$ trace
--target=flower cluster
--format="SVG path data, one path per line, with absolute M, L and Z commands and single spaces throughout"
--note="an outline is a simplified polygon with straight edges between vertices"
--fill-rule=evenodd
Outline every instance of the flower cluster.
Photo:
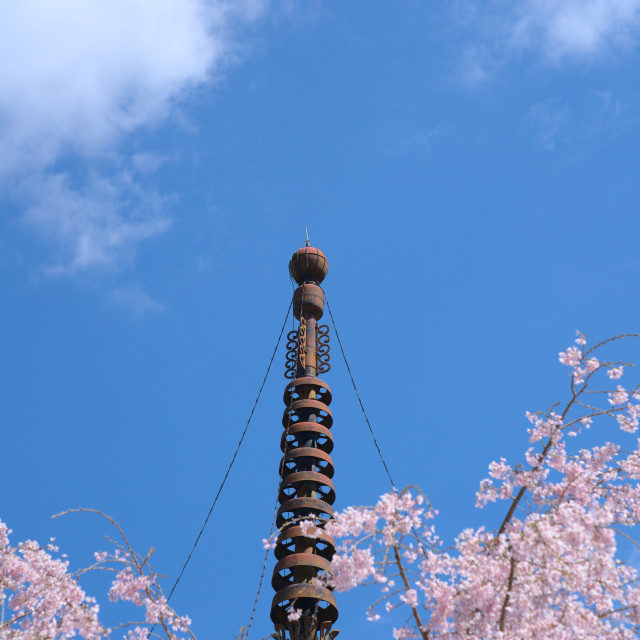
M 405 611 L 404 623 L 393 630 L 393 638 L 472 640 L 519 640 L 543 638 L 553 640 L 630 640 L 637 637 L 640 626 L 640 572 L 620 558 L 620 539 L 634 536 L 640 519 L 640 441 L 622 445 L 605 440 L 594 446 L 578 448 L 574 444 L 583 429 L 598 427 L 592 438 L 606 429 L 632 433 L 637 430 L 640 417 L 640 395 L 636 387 L 609 386 L 623 376 L 625 364 L 597 358 L 605 343 L 588 349 L 585 335 L 578 333 L 575 344 L 559 354 L 560 363 L 571 368 L 569 398 L 563 409 L 528 414 L 530 443 L 522 464 L 512 465 L 504 458 L 489 465 L 489 477 L 481 482 L 477 497 L 477 507 L 504 502 L 505 514 L 492 531 L 483 528 L 462 530 L 450 548 L 445 550 L 430 521 L 437 514 L 418 496 L 414 498 L 410 492 L 384 495 L 374 508 L 348 508 L 325 526 L 340 542 L 328 580 L 338 591 L 376 582 L 382 592 L 366 614 L 373 621 Z M 604 388 L 595 389 L 597 379 Z
M 98 619 L 98 607 L 93 599 L 89 598 L 78 584 L 74 576 L 68 573 L 68 561 L 51 556 L 59 550 L 53 543 L 42 549 L 35 541 L 20 542 L 16 548 L 10 546 L 9 536 L 11 532 L 4 523 L 0 521 L 0 594 L 3 615 L 0 623 L 0 640 L 31 640 L 35 638 L 70 638 L 77 634 L 88 640 L 97 640 L 106 634 Z
M 94 554 L 96 562 L 86 569 L 73 573 L 69 572 L 68 561 L 53 556 L 60 550 L 52 543 L 43 549 L 35 541 L 20 542 L 16 548 L 9 546 L 9 529 L 0 520 L 0 593 L 2 616 L 0 623 L 0 640 L 34 640 L 38 638 L 53 640 L 65 640 L 77 635 L 88 640 L 110 638 L 116 630 L 123 629 L 125 640 L 147 640 L 154 624 L 154 636 L 177 640 L 185 635 L 193 639 L 190 618 L 178 616 L 168 604 L 159 583 L 159 577 L 149 564 L 152 548 L 144 559 L 134 551 L 117 523 L 100 512 L 83 508 L 79 511 L 91 511 L 104 517 L 119 531 L 121 542 L 114 541 L 114 552 L 101 551 Z M 107 629 L 99 621 L 99 608 L 94 599 L 87 596 L 78 581 L 84 572 L 102 570 L 116 573 L 107 595 L 112 602 L 127 601 L 145 609 L 144 621 L 123 623 L 114 629 Z

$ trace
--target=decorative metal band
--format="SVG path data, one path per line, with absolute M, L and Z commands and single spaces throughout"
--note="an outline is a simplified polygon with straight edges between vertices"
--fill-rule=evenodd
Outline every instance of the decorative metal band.
M 285 428 L 289 425 L 305 420 L 308 417 L 303 414 L 315 413 L 316 422 L 330 429 L 333 423 L 332 413 L 329 408 L 324 402 L 314 399 L 299 399 L 292 402 L 284 411 L 282 423 Z
M 301 527 L 296 525 L 291 525 L 282 531 L 278 537 L 274 554 L 277 560 L 293 554 L 295 554 L 295 546 L 301 541 L 307 542 L 307 540 Z M 316 555 L 320 556 L 330 561 L 335 551 L 335 542 L 332 536 L 321 529 L 316 532 L 315 545 Z
M 306 344 L 306 336 L 307 330 L 306 319 L 302 317 L 299 324 L 297 341 L 298 339 L 298 363 L 301 371 L 305 372 L 304 371 L 306 364 L 306 353 L 307 349 Z
M 301 487 L 306 489 L 309 485 L 313 485 L 314 492 L 325 502 L 331 505 L 335 502 L 335 488 L 330 478 L 322 473 L 315 471 L 300 471 L 287 474 L 280 486 L 280 503 L 284 505 L 287 499 L 298 497 L 299 491 Z
M 330 346 L 329 325 L 319 325 L 317 328 L 317 351 L 318 373 L 321 374 L 331 370 L 330 359 Z
M 304 397 L 308 397 L 310 392 L 315 392 L 316 399 L 327 405 L 331 404 L 332 398 L 331 390 L 328 384 L 322 380 L 316 377 L 300 377 L 287 384 L 284 393 L 284 402 L 286 406 L 294 400 Z
M 295 378 L 297 374 L 298 339 L 298 331 L 292 331 L 287 334 L 287 343 L 286 348 L 287 348 L 285 368 L 285 377 L 291 379 Z
M 289 603 L 305 599 L 309 599 L 317 602 L 317 609 L 315 616 L 321 622 L 328 622 L 333 623 L 337 618 L 337 608 L 335 598 L 332 592 L 321 586 L 308 583 L 300 583 L 287 586 L 277 592 L 272 601 L 272 605 L 271 616 L 274 623 L 287 624 L 287 612 L 289 608 Z
M 307 364 L 307 347 L 306 343 L 307 327 L 306 319 L 302 317 L 297 331 L 292 331 L 287 334 L 287 348 L 285 368 L 285 377 L 289 379 L 295 379 L 299 371 L 303 372 Z M 328 325 L 317 325 L 317 332 L 316 356 L 317 366 L 317 370 L 318 374 L 325 373 L 331 369 L 330 358 L 330 338 Z
M 311 438 L 315 438 L 315 446 L 320 450 L 328 454 L 333 450 L 333 438 L 329 429 L 317 423 L 302 422 L 298 424 L 291 426 L 282 434 L 280 449 L 284 452 L 303 446 Z

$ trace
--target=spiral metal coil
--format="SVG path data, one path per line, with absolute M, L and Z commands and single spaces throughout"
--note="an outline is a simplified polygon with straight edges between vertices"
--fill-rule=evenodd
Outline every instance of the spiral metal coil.
M 317 360 L 318 372 L 319 374 L 327 372 L 331 369 L 330 358 L 329 329 L 329 325 L 319 325 L 317 328 Z
M 292 331 L 287 334 L 287 343 L 286 347 L 287 349 L 285 367 L 285 377 L 289 379 L 294 379 L 297 374 L 298 346 L 298 331 Z
M 285 378 L 289 379 L 293 379 L 298 375 L 298 371 L 304 370 L 306 364 L 306 351 L 305 347 L 306 339 L 306 321 L 302 317 L 298 330 L 289 332 L 287 336 L 287 347 L 285 367 Z M 319 374 L 328 372 L 331 368 L 330 359 L 330 338 L 328 325 L 317 325 L 317 345 L 316 350 L 317 370 Z

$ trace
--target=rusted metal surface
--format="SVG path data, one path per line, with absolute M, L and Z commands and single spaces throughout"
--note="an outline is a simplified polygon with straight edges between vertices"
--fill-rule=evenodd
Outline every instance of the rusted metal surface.
M 290 426 L 283 432 L 281 440 L 281 449 L 283 452 L 297 448 L 302 447 L 304 442 L 306 442 L 313 438 L 315 439 L 315 446 L 329 455 L 333 449 L 333 437 L 329 429 L 319 424 L 315 423 L 304 422 Z
M 306 538 L 300 526 L 294 525 L 290 525 L 281 532 L 277 539 L 277 543 L 274 555 L 278 560 L 288 555 L 294 554 L 296 544 L 301 540 Z M 331 536 L 322 529 L 318 529 L 315 533 L 317 543 L 316 546 L 316 555 L 319 555 L 327 559 L 331 558 L 335 550 L 335 542 L 332 536 Z
M 289 264 L 289 270 L 292 278 L 299 284 L 306 282 L 311 282 L 319 284 L 323 281 L 327 274 L 328 270 L 328 264 L 326 257 L 322 251 L 314 247 L 303 247 L 295 252 L 292 257 Z
M 287 586 L 277 592 L 273 599 L 272 603 L 271 616 L 273 621 L 281 624 L 287 622 L 287 613 L 290 602 L 299 602 L 307 599 L 314 601 L 315 607 L 315 616 L 320 622 L 329 621 L 334 622 L 337 618 L 338 613 L 336 601 L 332 592 L 326 588 L 317 584 L 305 583 L 299 583 Z
M 275 624 L 275 632 L 270 636 L 276 640 L 286 640 L 288 636 L 292 640 L 303 640 L 307 638 L 316 638 L 319 640 L 334 640 L 339 633 L 339 630 L 332 630 L 332 624 L 330 621 L 318 622 L 316 618 L 311 617 L 303 620 L 303 625 L 298 621 L 288 622 L 287 626 L 280 624 Z
M 297 331 L 292 331 L 287 334 L 287 347 L 285 371 L 285 377 L 290 379 L 307 376 L 308 370 L 318 373 L 325 373 L 331 369 L 330 358 L 330 337 L 328 325 L 317 325 L 317 320 L 310 313 L 308 320 L 303 314 Z
M 294 291 L 293 298 L 293 311 L 294 315 L 298 320 L 302 317 L 313 318 L 317 320 L 322 317 L 324 310 L 324 293 L 321 287 L 311 283 L 306 283 L 301 285 Z
M 317 324 L 324 312 L 324 293 L 320 285 L 328 271 L 327 259 L 319 249 L 306 246 L 293 253 L 289 266 L 290 274 L 299 285 L 293 295 L 293 312 L 299 322 L 297 330 L 288 334 L 286 376 L 291 380 L 285 387 L 283 400 L 286 406 L 282 420 L 284 429 L 280 443 L 283 455 L 280 465 L 281 477 L 278 499 L 280 504 L 276 518 L 276 525 L 280 531 L 274 553 L 278 561 L 273 573 L 272 586 L 276 592 L 271 609 L 271 618 L 275 625 L 275 640 L 332 640 L 338 632 L 331 628 L 339 615 L 333 592 L 320 577 L 326 577 L 335 548 L 334 540 L 324 530 L 324 525 L 334 514 L 335 488 L 333 483 L 334 467 L 330 454 L 333 449 L 333 437 L 330 430 L 334 419 L 329 406 L 333 397 L 329 386 L 316 375 L 330 369 L 328 326 Z M 306 537 L 299 523 L 310 519 L 316 526 L 313 537 Z M 287 615 L 294 610 L 301 610 L 299 621 L 289 621 Z
M 308 483 L 314 483 L 314 490 L 319 497 L 327 503 L 331 505 L 335 502 L 335 488 L 330 478 L 322 473 L 315 471 L 302 471 L 288 474 L 282 481 L 280 487 L 280 501 L 283 506 L 286 499 L 297 497 L 302 486 L 306 489 Z
M 318 447 L 297 447 L 286 451 L 282 461 L 282 474 L 284 478 L 288 475 L 309 466 L 313 467 L 321 472 L 328 477 L 332 478 L 334 474 L 334 468 L 333 461 L 330 456 Z
M 293 584 L 294 576 L 293 569 L 301 566 L 314 567 L 321 571 L 327 571 L 330 566 L 330 561 L 316 554 L 303 553 L 301 554 L 293 554 L 285 557 L 278 561 L 274 569 L 272 583 L 274 590 L 278 591 L 287 586 Z
M 292 331 L 287 334 L 287 347 L 285 369 L 285 377 L 290 379 L 297 378 L 298 362 L 298 331 Z
M 321 498 L 303 497 L 298 497 L 287 500 L 278 508 L 276 519 L 276 524 L 279 529 L 287 523 L 292 521 L 297 522 L 305 520 L 311 520 L 315 522 L 316 526 L 323 526 L 324 522 L 333 516 L 335 513 L 332 507 Z M 312 546 L 313 542 L 313 538 L 308 538 L 308 546 Z
M 284 398 L 284 403 L 287 405 L 294 400 L 299 399 L 302 393 L 308 395 L 308 392 L 312 390 L 315 391 L 316 399 L 321 401 L 328 406 L 331 403 L 332 397 L 329 385 L 325 382 L 315 377 L 300 377 L 290 383 L 285 387 Z M 313 389 L 307 389 L 310 385 Z
M 306 319 L 302 317 L 299 324 L 297 340 L 298 356 L 298 364 L 301 370 L 304 370 L 306 366 L 306 355 L 307 351 L 306 346 L 306 328 L 307 324 Z
M 329 408 L 324 402 L 314 399 L 296 399 L 288 405 L 283 414 L 283 425 L 285 428 L 289 425 L 305 420 L 311 415 L 315 416 L 317 422 L 330 429 L 333 423 L 333 417 Z
M 318 373 L 325 373 L 331 369 L 330 358 L 330 346 L 329 325 L 318 325 L 317 330 L 317 344 L 316 348 L 318 367 Z

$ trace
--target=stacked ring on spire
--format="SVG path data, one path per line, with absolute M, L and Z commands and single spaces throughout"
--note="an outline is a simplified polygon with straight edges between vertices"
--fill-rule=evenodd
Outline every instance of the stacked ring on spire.
M 284 395 L 285 409 L 282 422 L 284 430 L 280 445 L 284 455 L 281 461 L 281 480 L 278 499 L 280 504 L 275 522 L 281 531 L 276 543 L 275 554 L 277 561 L 271 584 L 276 592 L 270 615 L 275 624 L 286 625 L 290 609 L 302 609 L 316 617 L 319 623 L 334 623 L 338 616 L 335 598 L 330 589 L 314 579 L 319 573 L 327 571 L 335 549 L 334 539 L 323 530 L 324 523 L 334 515 L 332 505 L 335 499 L 335 489 L 331 479 L 334 472 L 333 462 L 329 454 L 333 448 L 333 439 L 330 431 L 333 421 L 330 409 L 331 393 L 329 386 L 319 378 L 308 376 L 296 378 L 286 386 Z M 316 526 L 315 537 L 305 537 L 299 522 L 310 519 Z

